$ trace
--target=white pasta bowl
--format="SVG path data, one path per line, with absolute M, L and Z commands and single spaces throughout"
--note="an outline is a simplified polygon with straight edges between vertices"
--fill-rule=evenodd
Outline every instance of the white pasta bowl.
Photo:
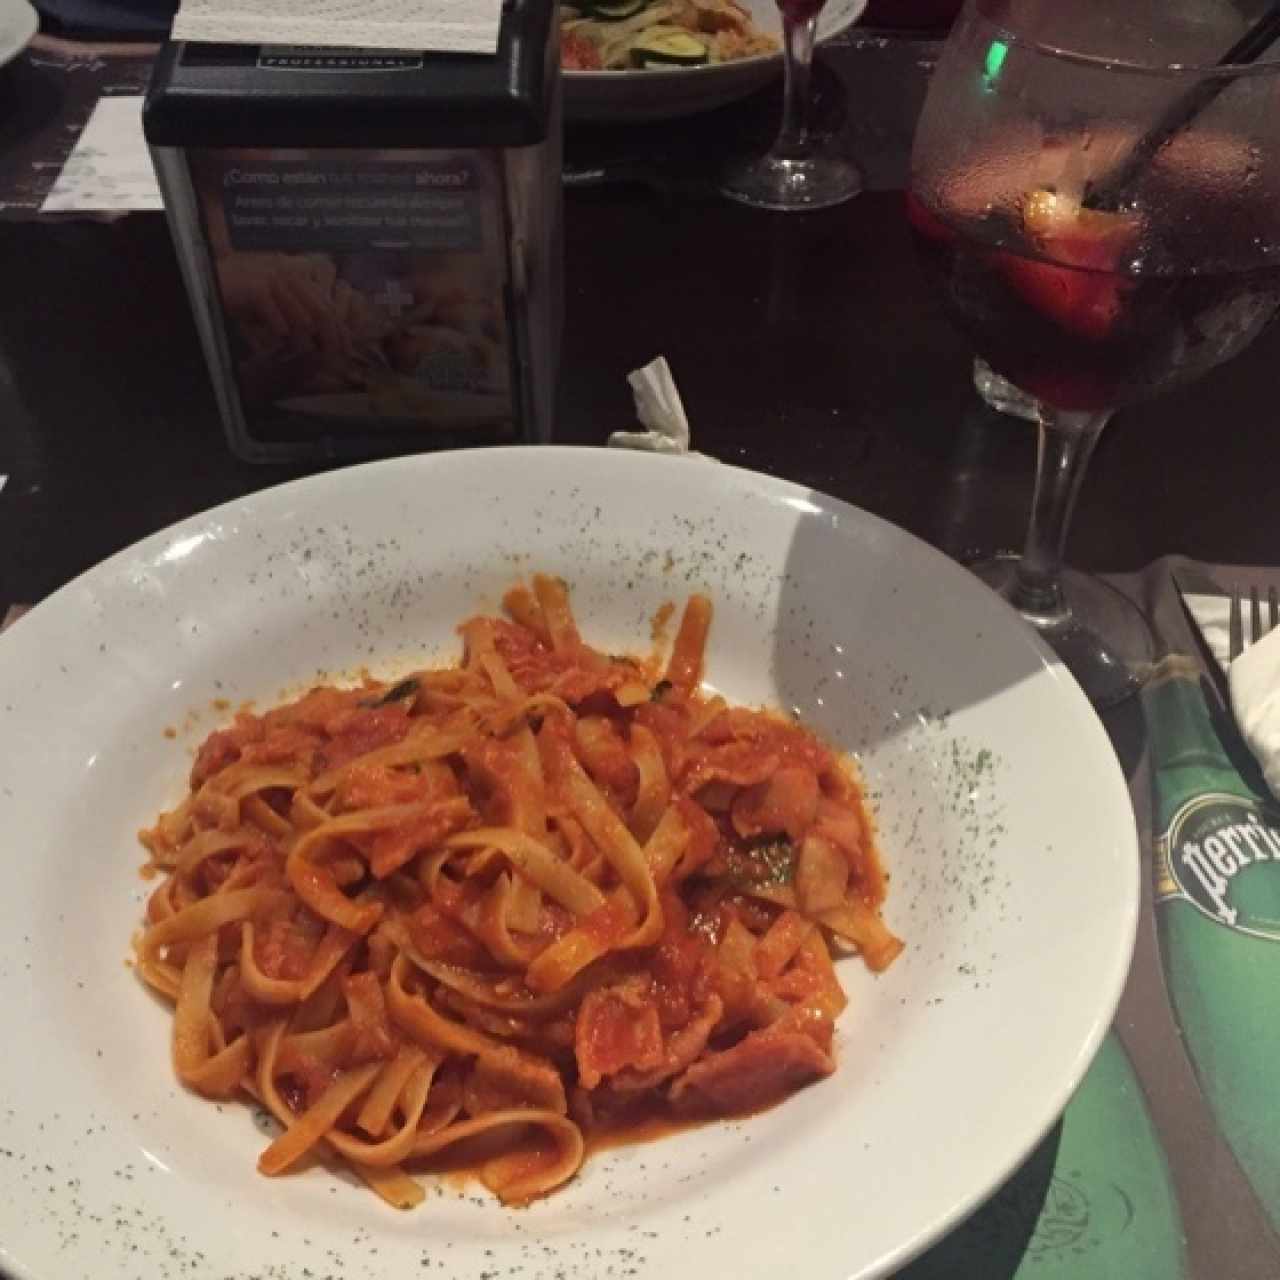
M 678 117 L 698 113 L 728 104 L 760 89 L 782 73 L 782 54 L 775 52 L 723 63 L 690 68 L 652 68 L 644 70 L 564 71 L 565 111 L 569 120 L 634 122 Z M 818 39 L 822 42 L 846 30 L 858 20 L 865 8 L 867 0 L 828 0 L 818 18 Z M 781 19 L 775 0 L 741 0 L 759 29 L 781 40 Z
M 543 447 L 439 454 L 336 471 L 241 499 L 148 538 L 73 581 L 0 637 L 0 831 L 4 831 L 0 987 L 9 1038 L 0 1062 L 0 1270 L 21 1280 L 155 1276 L 539 1276 L 692 1280 L 731 1271 L 740 1280 L 865 1280 L 890 1273 L 969 1213 L 1012 1172 L 1067 1104 L 1111 1021 L 1131 956 L 1138 901 L 1139 854 L 1127 789 L 1106 736 L 1079 689 L 1002 603 L 952 562 L 891 525 L 820 493 L 708 461 Z M 611 652 L 646 649 L 653 611 L 698 589 L 715 600 L 708 681 L 733 700 L 793 711 L 858 759 L 877 818 L 891 886 L 885 914 L 907 951 L 878 978 L 852 957 L 838 966 L 851 1000 L 837 1027 L 838 1071 L 766 1113 L 596 1155 L 566 1189 L 522 1211 L 441 1182 L 415 1212 L 398 1213 L 323 1164 L 274 1180 L 254 1170 L 265 1140 L 247 1106 L 204 1102 L 175 1084 L 168 1053 L 172 1016 L 124 963 L 147 895 L 135 832 L 181 796 L 191 748 L 242 699 L 269 703 L 308 680 L 365 666 L 390 674 L 457 654 L 457 621 L 496 606 L 506 585 L 537 568 L 566 578 L 584 635 Z

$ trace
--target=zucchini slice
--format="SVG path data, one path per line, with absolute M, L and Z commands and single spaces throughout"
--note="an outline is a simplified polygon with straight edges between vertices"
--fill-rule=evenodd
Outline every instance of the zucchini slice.
M 588 4 L 586 11 L 591 17 L 604 22 L 618 22 L 635 16 L 645 8 L 650 0 L 605 0 L 605 2 Z
M 631 50 L 632 63 L 639 68 L 651 66 L 693 67 L 706 64 L 710 59 L 706 45 L 684 30 L 654 29 L 638 40 Z

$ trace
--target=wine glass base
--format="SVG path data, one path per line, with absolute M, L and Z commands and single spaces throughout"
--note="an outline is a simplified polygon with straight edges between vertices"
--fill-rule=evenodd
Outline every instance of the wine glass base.
M 1155 656 L 1154 638 L 1143 614 L 1127 597 L 1101 579 L 1069 568 L 1062 573 L 1062 585 L 1068 608 L 1060 614 L 1034 614 L 1018 611 L 1058 656 L 1096 708 L 1102 710 L 1122 702 L 1142 688 Z M 971 565 L 972 571 L 1007 600 L 1011 597 L 1018 557 L 1000 556 Z
M 855 163 L 834 153 L 820 151 L 806 158 L 784 158 L 771 153 L 735 162 L 723 173 L 720 189 L 723 194 L 736 201 L 754 207 L 783 212 L 817 210 L 832 207 L 850 199 L 863 189 L 863 177 Z

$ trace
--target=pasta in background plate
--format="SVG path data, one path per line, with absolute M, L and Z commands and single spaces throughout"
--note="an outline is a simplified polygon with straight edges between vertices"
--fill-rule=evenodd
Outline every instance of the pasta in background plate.
M 758 29 L 747 10 L 734 0 L 582 0 L 575 4 L 561 4 L 561 67 L 570 71 L 696 67 L 778 52 L 781 46 L 775 37 Z
M 186 799 L 140 835 L 163 878 L 135 943 L 140 976 L 174 1004 L 172 1062 L 182 1083 L 208 1098 L 256 1098 L 283 1127 L 258 1160 L 262 1174 L 280 1175 L 314 1154 L 343 1159 L 392 1206 L 412 1208 L 425 1193 L 406 1169 L 464 1163 L 504 1202 L 516 1205 L 555 1190 L 578 1172 L 591 1139 L 657 1115 L 689 1120 L 758 1109 L 833 1071 L 833 1022 L 845 1005 L 831 951 L 858 951 L 874 971 L 888 967 L 902 946 L 879 917 L 887 885 L 857 782 L 836 753 L 799 725 L 700 691 L 711 603 L 689 598 L 668 660 L 607 656 L 582 641 L 563 582 L 540 575 L 506 594 L 507 617 L 464 622 L 461 665 L 353 688 L 321 687 L 262 715 L 243 712 L 199 748 Z

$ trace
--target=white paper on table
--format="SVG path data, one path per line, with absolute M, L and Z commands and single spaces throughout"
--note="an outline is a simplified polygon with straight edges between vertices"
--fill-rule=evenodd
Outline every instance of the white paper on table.
M 1224 595 L 1184 593 L 1182 597 L 1208 647 L 1227 677 L 1232 709 L 1241 734 L 1260 765 L 1269 788 L 1280 799 L 1280 627 L 1250 645 L 1234 661 L 1229 658 L 1229 598 Z
M 502 12 L 502 0 L 388 0 L 269 0 L 183 0 L 171 30 L 175 39 L 200 42 L 321 46 L 326 48 L 387 49 L 434 52 L 492 54 L 496 51 Z
M 608 437 L 607 446 L 704 458 L 709 457 L 691 450 L 691 431 L 681 398 L 668 363 L 664 356 L 659 356 L 647 365 L 628 374 L 628 382 L 632 388 L 637 418 L 645 430 L 637 432 L 614 432 Z
M 1225 673 L 1229 666 L 1229 616 L 1230 604 L 1228 595 L 1182 592 L 1181 597 L 1194 620 L 1207 647 Z
M 141 94 L 101 98 L 43 204 L 40 212 L 101 212 L 163 209 L 163 202 L 143 132 Z
M 1228 680 L 1233 710 L 1242 735 L 1261 766 L 1267 784 L 1274 796 L 1280 797 L 1280 628 L 1250 646 L 1229 665 Z

